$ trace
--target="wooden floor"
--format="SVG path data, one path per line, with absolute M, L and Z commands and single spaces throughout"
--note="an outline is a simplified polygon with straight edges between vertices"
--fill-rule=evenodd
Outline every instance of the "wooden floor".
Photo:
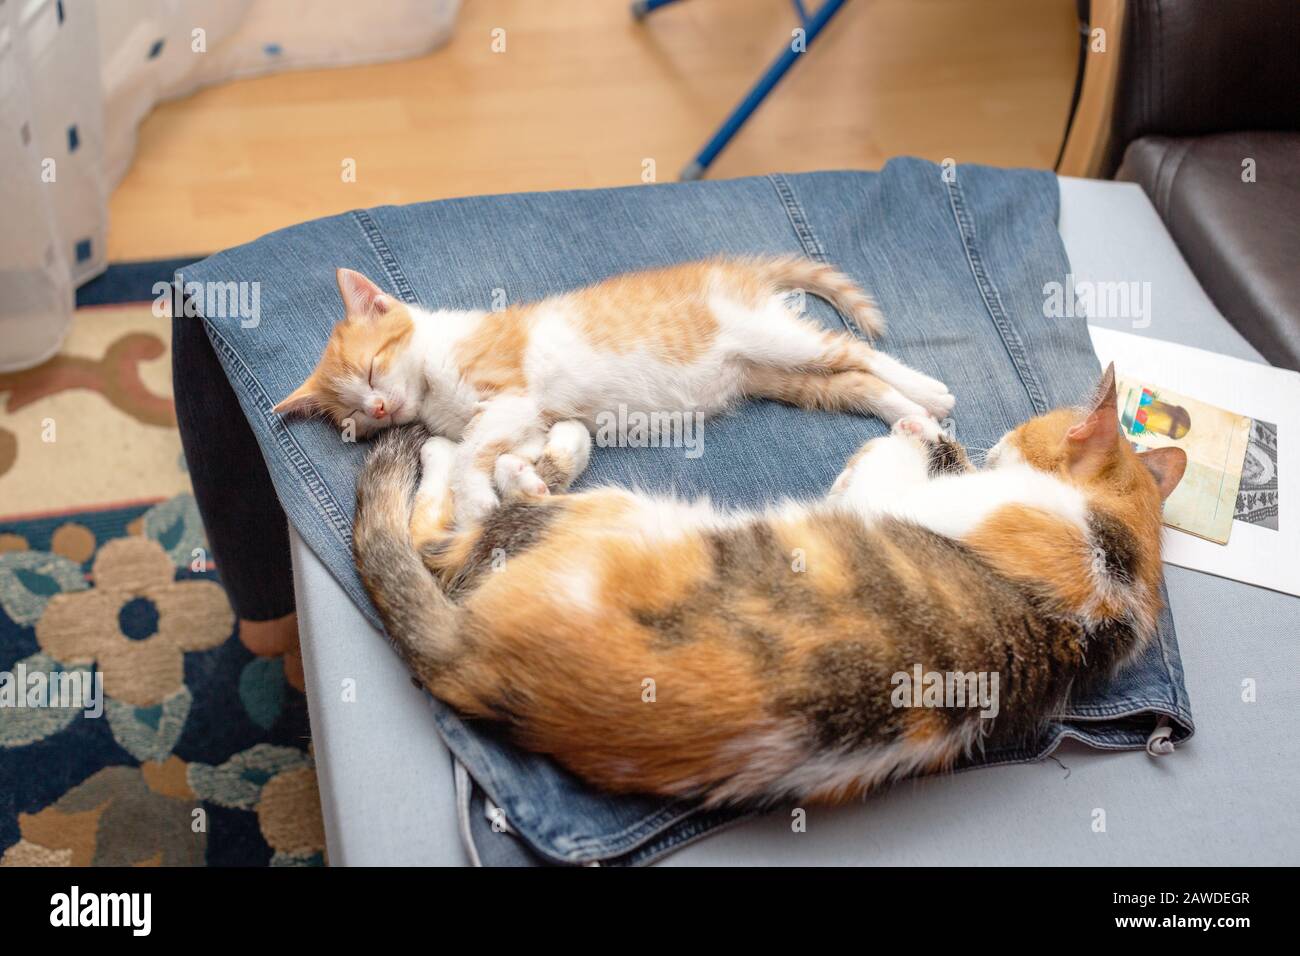
M 635 23 L 624 0 L 466 0 L 452 43 L 417 60 L 339 70 L 290 73 L 222 85 L 159 107 L 142 124 L 135 164 L 112 198 L 109 256 L 116 261 L 211 252 L 293 223 L 358 207 L 474 194 L 640 183 L 646 160 L 653 160 L 659 181 L 672 180 L 785 43 L 795 22 L 789 0 L 689 0 Z M 1050 167 L 1060 143 L 1073 83 L 1077 39 L 1072 0 L 852 0 L 713 166 L 712 178 L 830 168 L 876 168 L 899 153 L 1001 165 Z M 506 52 L 492 53 L 492 30 L 505 29 Z M 342 181 L 343 160 L 356 160 L 356 182 Z

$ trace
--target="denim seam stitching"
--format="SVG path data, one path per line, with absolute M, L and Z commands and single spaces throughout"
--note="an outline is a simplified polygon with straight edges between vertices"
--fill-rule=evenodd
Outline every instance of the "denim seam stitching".
M 783 174 L 775 173 L 766 177 L 775 189 L 787 214 L 789 220 L 806 254 L 820 261 L 824 261 L 826 257 L 824 248 L 811 227 L 805 210 L 788 180 Z
M 354 219 L 358 224 L 372 250 L 380 261 L 388 278 L 404 302 L 415 304 L 417 300 L 414 291 L 382 233 L 368 210 L 354 210 L 352 214 Z
M 989 315 L 1002 340 L 1030 400 L 1039 415 L 1049 410 L 1043 391 L 1027 358 L 1023 342 L 1007 315 L 997 288 L 987 270 L 977 247 L 974 222 L 968 211 L 960 184 L 955 179 L 945 184 L 958 235 L 963 245 L 971 272 Z
M 1172 664 L 1168 645 L 1170 640 L 1176 641 L 1176 634 L 1171 615 L 1169 628 L 1162 628 L 1157 622 L 1157 633 L 1161 659 L 1168 682 L 1174 693 L 1175 706 L 1185 710 L 1190 714 L 1190 703 L 1185 690 L 1184 682 L 1175 680 L 1172 670 Z M 1162 578 L 1162 588 L 1166 605 L 1168 605 L 1168 599 L 1167 588 L 1163 587 L 1163 576 Z
M 1068 737 L 1095 749 L 1101 750 L 1137 752 L 1144 749 L 1144 741 L 1133 737 L 1131 743 L 1121 743 L 1099 740 L 1072 728 L 1058 726 L 1052 735 L 1038 748 L 1022 749 L 1000 753 L 980 763 L 954 768 L 953 773 L 958 774 L 994 767 L 1038 762 L 1049 756 L 1057 750 L 1062 740 Z M 1186 737 L 1180 738 L 1180 743 L 1190 738 L 1190 734 Z
M 625 854 L 620 858 L 609 860 L 610 865 L 646 866 L 705 837 L 714 835 L 755 818 L 757 812 L 746 812 L 731 818 L 718 821 L 702 822 L 666 832 L 660 839 L 645 844 Z
M 469 815 L 472 811 L 472 780 L 467 769 L 459 758 L 453 754 L 453 778 L 458 829 L 468 857 L 472 866 L 478 868 L 483 866 L 474 838 Z
M 1118 718 L 1132 717 L 1152 713 L 1160 714 L 1174 719 L 1187 726 L 1189 738 L 1195 731 L 1193 718 L 1189 711 L 1177 702 L 1172 703 L 1150 699 L 1138 699 L 1128 702 L 1128 706 L 1120 705 L 1113 706 L 1097 705 L 1078 707 L 1060 716 L 1057 721 L 1077 721 L 1085 723 L 1099 722 L 1103 729 L 1105 724 Z M 1123 729 L 1110 732 L 1124 733 Z
M 351 549 L 351 535 L 346 518 L 337 500 L 325 484 L 309 458 L 303 451 L 292 434 L 279 418 L 269 413 L 272 407 L 264 388 L 238 353 L 213 324 L 204 318 L 205 327 L 218 352 L 228 360 L 224 362 L 249 390 L 264 419 L 269 425 L 278 447 L 302 479 L 307 489 L 343 545 Z
M 821 262 L 827 262 L 827 256 L 824 247 L 811 226 L 805 209 L 795 193 L 786 176 L 778 172 L 767 176 L 768 181 L 772 184 L 787 215 L 789 221 L 806 255 Z M 832 309 L 848 331 L 856 337 L 863 337 L 863 331 L 855 325 L 833 305 Z

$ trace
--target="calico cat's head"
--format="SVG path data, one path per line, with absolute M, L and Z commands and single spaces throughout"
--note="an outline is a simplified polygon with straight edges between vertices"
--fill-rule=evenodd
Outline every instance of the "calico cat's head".
M 1161 514 L 1163 503 L 1181 480 L 1188 462 L 1184 450 L 1172 447 L 1136 452 L 1119 426 L 1114 366 L 1106 368 L 1091 401 L 1082 408 L 1061 408 L 1035 418 L 1012 430 L 989 452 L 985 467 L 995 469 L 1019 463 L 1054 474 L 1081 491 L 1089 507 L 1092 535 L 1122 539 L 1126 550 L 1131 549 L 1131 576 L 1155 589 L 1161 575 L 1160 554 Z
M 340 427 L 350 419 L 361 438 L 391 424 L 406 424 L 417 416 L 419 396 L 413 395 L 400 359 L 413 330 L 413 321 L 407 307 L 360 273 L 342 268 L 337 271 L 338 286 L 345 309 L 345 318 L 335 325 L 316 368 L 299 387 L 274 407 L 276 412 L 286 415 L 323 415 Z

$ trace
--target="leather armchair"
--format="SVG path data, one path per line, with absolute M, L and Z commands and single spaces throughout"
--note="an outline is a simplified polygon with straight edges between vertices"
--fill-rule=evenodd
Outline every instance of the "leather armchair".
M 1095 53 L 1087 54 L 1094 79 L 1108 72 L 1110 81 L 1109 121 L 1101 124 L 1085 163 L 1094 168 L 1066 168 L 1079 117 L 1075 117 L 1063 153 L 1062 172 L 1116 178 L 1141 184 L 1214 304 L 1260 352 L 1276 365 L 1300 370 L 1300 0 L 1102 0 L 1081 6 L 1081 15 L 1108 22 L 1119 40 L 1110 47 L 1117 57 L 1093 71 Z M 1089 77 L 1086 73 L 1079 101 L 1087 102 Z M 1086 155 L 1075 144 L 1074 157 Z

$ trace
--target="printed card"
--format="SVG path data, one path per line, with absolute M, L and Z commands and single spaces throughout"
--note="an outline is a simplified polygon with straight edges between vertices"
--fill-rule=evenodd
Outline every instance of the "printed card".
M 1228 543 L 1236 510 L 1246 452 L 1251 439 L 1252 419 L 1139 380 L 1120 378 L 1116 384 L 1121 427 L 1138 450 L 1177 446 L 1187 452 L 1188 464 L 1185 475 L 1165 504 L 1163 515 L 1165 524 L 1220 544 Z

